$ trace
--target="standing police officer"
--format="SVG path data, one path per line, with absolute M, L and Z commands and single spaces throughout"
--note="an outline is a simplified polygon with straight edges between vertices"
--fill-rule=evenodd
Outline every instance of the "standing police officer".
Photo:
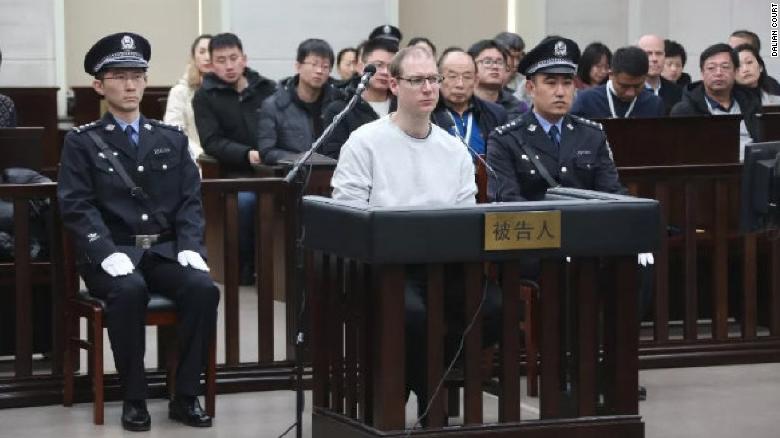
M 145 346 L 145 317 L 150 288 L 177 302 L 179 362 L 176 377 L 176 395 L 169 405 L 169 417 L 198 428 L 211 426 L 211 419 L 202 409 L 197 398 L 209 340 L 215 326 L 219 292 L 208 273 L 202 242 L 204 228 L 198 169 L 189 154 L 187 139 L 179 129 L 141 116 L 139 106 L 147 80 L 146 73 L 151 50 L 148 41 L 140 35 L 126 32 L 107 36 L 98 41 L 85 56 L 84 69 L 95 77 L 92 88 L 105 99 L 108 111 L 101 120 L 74 129 L 65 138 L 58 181 L 58 196 L 63 222 L 74 238 L 79 256 L 79 271 L 92 295 L 105 300 L 108 332 L 123 391 L 122 426 L 131 431 L 150 430 L 150 418 L 146 406 L 147 386 L 143 361 Z
M 618 176 L 606 138 L 599 124 L 568 114 L 572 104 L 575 88 L 573 79 L 580 54 L 577 44 L 571 40 L 559 37 L 548 37 L 524 57 L 518 67 L 519 72 L 527 77 L 526 89 L 534 104 L 531 111 L 503 126 L 496 128 L 488 140 L 487 161 L 496 173 L 490 175 L 488 183 L 488 198 L 493 201 L 508 201 L 537 200 L 543 197 L 550 184 L 615 193 L 623 193 L 624 189 L 619 182 Z

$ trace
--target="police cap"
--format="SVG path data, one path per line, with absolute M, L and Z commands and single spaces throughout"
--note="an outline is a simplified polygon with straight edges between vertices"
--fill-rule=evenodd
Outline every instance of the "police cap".
M 518 72 L 526 76 L 530 76 L 536 73 L 548 73 L 575 74 L 580 56 L 580 51 L 578 45 L 573 41 L 569 39 L 561 37 L 548 37 L 543 40 L 522 59 L 518 66 Z
M 147 69 L 151 53 L 149 41 L 140 35 L 130 32 L 114 33 L 102 38 L 91 47 L 84 59 L 84 70 L 91 75 L 96 76 L 102 71 L 109 68 L 134 68 Z
M 392 41 L 399 43 L 402 38 L 402 34 L 399 28 L 395 26 L 389 25 L 383 25 L 375 28 L 370 34 L 368 40 L 377 39 L 384 39 Z

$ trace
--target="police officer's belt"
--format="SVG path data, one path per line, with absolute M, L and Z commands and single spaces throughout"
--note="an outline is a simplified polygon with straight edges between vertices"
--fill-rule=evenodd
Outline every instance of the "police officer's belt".
M 137 200 L 146 210 L 150 211 L 157 222 L 164 229 L 170 229 L 169 223 L 163 214 L 154 208 L 151 204 L 149 196 L 145 192 L 142 187 L 138 186 L 130 177 L 120 162 L 108 148 L 104 141 L 93 131 L 87 131 L 87 133 L 92 139 L 111 164 L 115 169 L 125 185 L 129 188 L 131 197 Z
M 549 172 L 543 164 L 532 151 L 529 150 L 525 144 L 521 144 L 521 148 L 536 168 L 542 177 L 547 183 L 550 188 L 555 188 L 561 185 L 554 179 L 552 177 Z
M 112 239 L 116 245 L 127 246 L 134 246 L 138 248 L 147 249 L 151 248 L 152 245 L 174 240 L 174 235 L 170 232 L 165 232 L 160 234 L 156 234 L 120 236 L 112 236 Z

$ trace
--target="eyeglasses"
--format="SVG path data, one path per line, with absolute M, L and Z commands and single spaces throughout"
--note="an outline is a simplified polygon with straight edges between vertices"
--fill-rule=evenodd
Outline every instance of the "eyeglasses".
M 475 75 L 470 73 L 465 73 L 461 74 L 450 73 L 443 77 L 449 82 L 457 82 L 460 78 L 464 83 L 474 81 L 475 79 Z
M 443 81 L 443 77 L 440 75 L 431 75 L 433 76 L 421 77 L 400 77 L 397 79 L 407 81 L 412 87 L 417 88 L 424 86 L 422 85 L 427 82 L 431 86 L 438 86 Z
M 331 71 L 332 66 L 331 65 L 326 63 L 324 64 L 317 63 L 311 62 L 301 62 L 301 64 L 309 65 L 315 70 Z
M 495 66 L 497 68 L 501 68 L 505 66 L 506 66 L 506 62 L 502 59 L 484 58 L 485 59 L 477 60 L 476 62 L 483 65 L 487 67 L 491 67 Z
M 717 70 L 719 69 L 723 71 L 724 72 L 731 72 L 733 69 L 733 65 L 730 63 L 724 63 L 720 64 L 708 64 L 704 66 L 704 71 L 708 73 L 713 73 Z
M 122 82 L 130 81 L 136 83 L 143 82 L 146 78 L 146 74 L 141 72 L 137 72 L 133 73 L 116 73 L 111 76 L 104 76 L 103 79 L 106 80 L 116 80 Z

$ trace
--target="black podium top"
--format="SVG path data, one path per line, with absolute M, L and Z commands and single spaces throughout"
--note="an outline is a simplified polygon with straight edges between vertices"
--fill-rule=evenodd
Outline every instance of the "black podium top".
M 415 263 L 462 262 L 486 260 L 504 260 L 527 256 L 551 257 L 574 256 L 603 256 L 652 252 L 657 248 L 660 231 L 660 213 L 658 201 L 584 190 L 558 188 L 550 190 L 545 200 L 533 202 L 479 204 L 472 206 L 444 208 L 384 208 L 314 196 L 304 197 L 303 204 L 304 245 L 308 248 L 322 251 L 370 263 Z M 513 250 L 485 250 L 486 231 L 485 222 L 487 217 L 496 213 L 560 211 L 560 248 Z M 511 223 L 509 233 L 518 233 L 517 226 Z

